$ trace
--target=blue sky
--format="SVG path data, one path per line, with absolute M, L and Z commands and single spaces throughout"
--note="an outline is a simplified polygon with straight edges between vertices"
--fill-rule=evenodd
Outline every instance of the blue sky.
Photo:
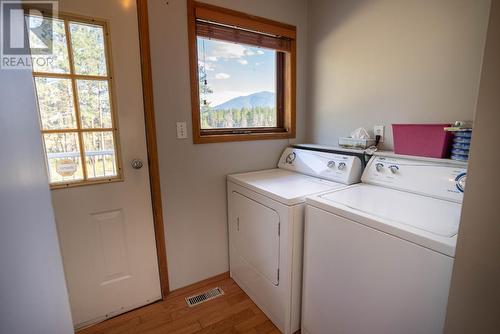
M 207 75 L 208 85 L 214 92 L 204 97 L 213 107 L 235 97 L 249 95 L 256 92 L 265 91 L 275 92 L 276 88 L 276 52 L 272 50 L 245 45 L 198 37 L 198 58 L 199 64 L 205 66 Z

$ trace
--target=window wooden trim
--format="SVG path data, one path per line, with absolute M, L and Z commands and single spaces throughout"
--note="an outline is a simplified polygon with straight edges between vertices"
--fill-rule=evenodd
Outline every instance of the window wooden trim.
M 42 135 L 53 133 L 76 133 L 78 137 L 83 176 L 83 180 L 70 181 L 52 182 L 49 184 L 51 190 L 62 189 L 73 187 L 102 184 L 107 183 L 120 182 L 124 181 L 122 163 L 117 110 L 114 83 L 109 25 L 107 20 L 87 17 L 59 12 L 56 16 L 52 13 L 40 11 L 43 16 L 63 21 L 65 26 L 66 44 L 70 69 L 70 73 L 58 73 L 32 72 L 34 78 L 38 77 L 70 79 L 72 87 L 73 97 L 77 127 L 72 129 L 45 130 L 40 127 L 40 132 Z M 69 22 L 73 22 L 92 25 L 96 25 L 102 27 L 104 35 L 104 52 L 106 59 L 106 76 L 86 75 L 76 74 L 73 63 L 74 59 L 71 43 L 71 35 L 69 31 Z M 100 81 L 107 81 L 108 85 L 112 123 L 112 128 L 84 128 L 81 126 L 80 109 L 76 84 L 78 79 Z M 113 136 L 116 166 L 116 176 L 107 176 L 96 178 L 89 178 L 86 169 L 83 134 L 86 132 L 102 132 L 100 131 L 112 132 Z M 29 7 L 25 5 L 24 10 L 28 14 L 30 8 L 36 8 L 36 6 Z M 47 160 L 47 154 L 44 143 L 44 153 Z
M 232 10 L 191 0 L 187 0 L 188 14 L 188 31 L 191 95 L 193 140 L 194 144 L 240 141 L 295 138 L 296 128 L 296 27 L 290 25 Z M 283 50 L 277 50 L 277 65 L 285 63 L 283 67 L 277 66 L 283 70 L 277 73 L 277 84 L 284 88 L 277 93 L 278 104 L 277 109 L 277 119 L 278 123 L 276 128 L 265 128 L 205 129 L 201 129 L 198 71 L 198 64 L 196 23 L 197 19 L 261 33 L 289 38 L 289 46 Z

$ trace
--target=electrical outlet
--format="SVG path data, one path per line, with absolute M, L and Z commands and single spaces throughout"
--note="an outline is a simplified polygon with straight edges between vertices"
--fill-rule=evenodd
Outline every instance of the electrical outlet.
M 186 122 L 177 122 L 177 138 L 180 139 L 186 139 L 187 137 L 187 126 Z
M 384 141 L 384 126 L 382 125 L 375 125 L 374 128 L 374 134 L 375 136 L 380 135 L 380 141 L 378 142 L 383 143 Z

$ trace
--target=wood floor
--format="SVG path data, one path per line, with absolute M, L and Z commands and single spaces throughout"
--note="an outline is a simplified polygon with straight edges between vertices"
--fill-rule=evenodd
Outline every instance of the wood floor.
M 187 289 L 172 293 L 166 300 L 138 309 L 77 332 L 77 334 L 163 334 L 218 333 L 243 333 L 260 334 L 271 333 L 276 334 L 281 333 L 264 314 L 226 273 L 217 277 L 192 286 Z M 224 295 L 194 307 L 188 307 L 184 298 L 217 286 L 222 287 L 225 293 Z

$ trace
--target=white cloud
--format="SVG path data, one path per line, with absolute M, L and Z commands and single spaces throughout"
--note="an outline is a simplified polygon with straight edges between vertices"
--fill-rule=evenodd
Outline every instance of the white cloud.
M 243 65 L 247 65 L 248 63 L 248 61 L 244 59 L 239 59 L 238 62 Z
M 237 44 L 220 42 L 222 43 L 217 43 L 211 51 L 209 58 L 213 57 L 217 58 L 228 59 L 237 59 L 242 58 L 245 54 L 246 49 L 244 46 Z
M 209 62 L 205 62 L 201 61 L 202 60 L 198 61 L 198 66 L 200 67 L 204 67 L 206 71 L 214 71 L 215 69 L 213 64 Z
M 217 73 L 215 76 L 215 78 L 220 80 L 227 79 L 231 77 L 229 74 L 225 73 L 224 73 L 220 72 L 222 73 Z
M 257 54 L 264 54 L 264 52 L 260 50 L 255 51 L 240 44 L 219 41 L 213 44 L 209 52 L 208 50 L 206 60 L 209 61 L 216 62 L 220 60 L 236 59 L 240 59 L 246 56 L 253 56 Z

